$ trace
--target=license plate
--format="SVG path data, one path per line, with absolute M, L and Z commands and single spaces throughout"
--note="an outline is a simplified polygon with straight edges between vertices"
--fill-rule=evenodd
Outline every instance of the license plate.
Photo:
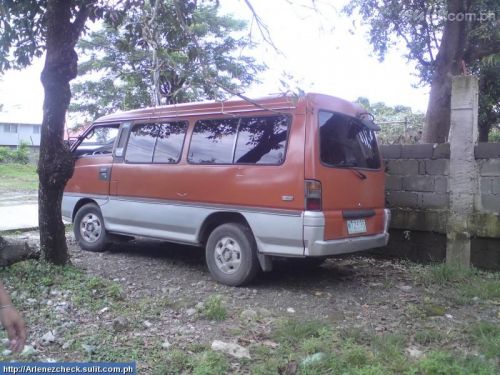
M 366 223 L 365 219 L 360 219 L 356 220 L 348 220 L 347 223 L 348 234 L 351 234 L 364 233 L 367 231 L 366 227 Z

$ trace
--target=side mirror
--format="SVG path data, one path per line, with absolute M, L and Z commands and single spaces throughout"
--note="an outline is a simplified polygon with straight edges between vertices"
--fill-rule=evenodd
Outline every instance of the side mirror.
M 95 132 L 95 131 L 93 128 L 85 137 L 85 139 L 89 139 L 92 138 Z

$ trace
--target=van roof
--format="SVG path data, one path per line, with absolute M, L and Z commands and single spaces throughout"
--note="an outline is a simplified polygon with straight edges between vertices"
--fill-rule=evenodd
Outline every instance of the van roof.
M 366 112 L 363 108 L 356 104 L 336 97 L 322 94 L 313 93 L 309 93 L 299 97 L 292 95 L 277 94 L 259 98 L 246 100 L 242 99 L 219 101 L 210 101 L 194 102 L 145 108 L 115 113 L 98 118 L 94 123 L 104 123 L 164 118 L 168 117 L 172 118 L 184 116 L 228 114 L 247 112 L 265 111 L 274 112 L 288 112 L 292 110 L 299 110 L 303 108 L 304 113 L 306 102 L 322 102 L 327 101 L 336 107 L 339 107 L 339 111 L 350 113 L 354 115 L 359 113 Z

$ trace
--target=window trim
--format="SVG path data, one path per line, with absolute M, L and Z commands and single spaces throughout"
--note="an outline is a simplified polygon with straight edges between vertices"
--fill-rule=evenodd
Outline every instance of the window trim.
M 187 134 L 189 130 L 190 122 L 186 119 L 176 119 L 172 120 L 166 119 L 156 119 L 158 120 L 150 121 L 152 120 L 146 121 L 143 120 L 136 122 L 131 121 L 126 123 L 129 125 L 127 137 L 123 152 L 121 159 L 127 164 L 148 165 L 177 165 L 182 161 L 182 157 Z M 145 125 L 150 124 L 156 124 L 175 123 L 185 123 L 185 130 L 180 149 L 179 156 L 176 162 L 171 163 L 165 162 L 154 162 L 154 158 L 158 137 L 155 137 L 155 141 L 153 151 L 152 158 L 150 162 L 141 162 L 129 161 L 125 158 L 127 153 L 131 134 L 135 126 Z
M 3 123 L 4 133 L 13 134 L 18 134 L 19 132 L 19 124 L 9 123 Z M 15 131 L 12 131 L 12 129 L 15 129 Z
M 186 161 L 189 165 L 218 166 L 226 166 L 230 165 L 235 166 L 281 166 L 286 162 L 289 142 L 293 120 L 293 115 L 288 113 L 279 113 L 281 114 L 261 115 L 239 116 L 221 117 L 199 118 L 194 121 L 187 150 Z M 275 117 L 279 117 L 282 116 L 286 118 L 287 132 L 287 136 L 285 140 L 284 156 L 280 163 L 235 163 L 235 158 L 237 143 L 239 136 L 240 124 L 243 119 L 252 118 Z M 189 160 L 189 152 L 192 144 L 192 140 L 196 124 L 200 121 L 217 121 L 230 119 L 233 118 L 238 118 L 238 121 L 234 144 L 232 152 L 232 163 L 196 163 Z
M 320 125 L 320 121 L 319 117 L 321 112 L 326 112 L 334 114 L 337 114 L 359 120 L 355 117 L 345 113 L 329 109 L 318 108 L 316 117 L 317 133 L 318 134 L 316 143 L 318 147 L 318 158 L 322 166 L 329 168 L 341 169 L 344 170 L 353 169 L 365 171 L 381 171 L 383 167 L 383 161 L 375 131 L 368 129 L 374 133 L 376 142 L 376 148 L 379 160 L 379 168 L 371 168 L 355 166 L 341 166 L 329 164 L 324 162 L 321 158 L 321 144 Z
M 81 136 L 79 136 L 77 141 L 72 144 L 71 149 L 72 154 L 77 151 L 84 141 L 87 135 L 92 131 L 97 128 L 114 128 L 115 126 L 118 131 L 117 135 L 114 140 L 111 153 L 107 154 L 86 154 L 78 155 L 77 158 L 88 157 L 93 157 L 112 156 L 114 159 L 114 153 L 118 138 L 120 134 L 121 128 L 121 123 L 105 123 L 101 124 L 93 124 L 86 129 Z

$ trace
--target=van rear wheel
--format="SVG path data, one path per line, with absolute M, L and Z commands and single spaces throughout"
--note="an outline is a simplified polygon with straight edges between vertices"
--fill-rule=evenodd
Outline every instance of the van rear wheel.
M 253 235 L 248 227 L 244 225 L 235 223 L 229 223 L 218 226 L 209 236 L 206 246 L 206 263 L 213 278 L 223 284 L 231 286 L 239 286 L 248 283 L 255 277 L 259 270 L 259 265 L 256 253 L 256 244 Z
M 75 216 L 73 229 L 74 231 L 75 238 L 77 242 L 83 250 L 95 252 L 102 252 L 110 245 L 109 237 L 104 226 L 104 221 L 99 207 L 95 203 L 90 203 L 82 206 L 77 212 Z

